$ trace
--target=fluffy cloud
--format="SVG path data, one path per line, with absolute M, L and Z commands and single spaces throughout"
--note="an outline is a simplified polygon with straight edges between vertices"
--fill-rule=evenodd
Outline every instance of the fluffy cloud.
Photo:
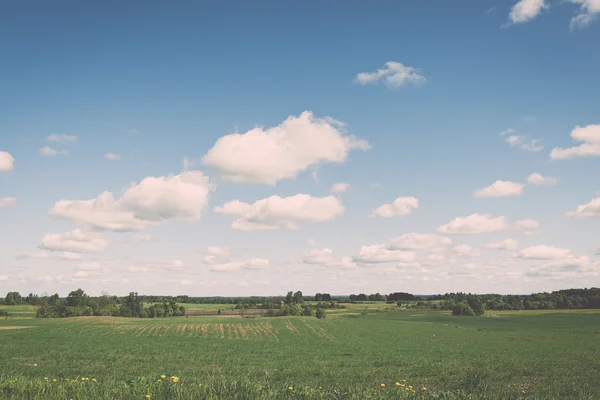
M 41 252 L 36 253 L 18 256 L 17 259 L 52 259 L 54 258 L 71 261 L 77 261 L 82 259 L 82 255 L 78 253 L 69 252 L 55 253 Z
M 47 142 L 52 143 L 67 144 L 72 143 L 77 141 L 77 136 L 73 135 L 61 134 L 51 134 L 53 135 L 49 135 L 46 139 Z
M 357 262 L 368 264 L 376 263 L 399 262 L 409 263 L 415 261 L 416 257 L 416 253 L 412 251 L 390 250 L 387 245 L 371 245 L 367 246 L 361 246 L 358 254 L 353 258 Z
M 303 258 L 303 262 L 307 264 L 312 264 L 321 266 L 325 267 L 340 268 L 353 268 L 357 267 L 351 257 L 335 258 L 331 249 L 327 248 L 322 249 L 312 249 L 305 253 Z
M 403 65 L 401 62 L 389 62 L 385 63 L 384 67 L 374 72 L 364 72 L 358 73 L 354 81 L 362 85 L 371 84 L 379 82 L 384 82 L 389 87 L 393 87 L 395 88 L 410 84 L 418 85 L 426 81 L 426 78 L 420 74 L 418 69 L 413 67 Z
M 47 156 L 68 155 L 69 154 L 67 150 L 65 149 L 56 149 L 50 146 L 44 146 L 39 150 L 39 154 L 45 156 Z
M 516 227 L 517 229 L 526 230 L 531 230 L 538 229 L 539 227 L 539 222 L 535 220 L 531 219 L 525 219 L 521 220 L 516 221 Z
M 571 19 L 570 25 L 571 29 L 583 28 L 587 26 L 594 20 L 595 20 L 600 12 L 600 0 L 569 0 L 570 2 L 581 5 L 578 14 Z
M 592 199 L 589 203 L 577 206 L 576 211 L 567 212 L 566 216 L 574 218 L 585 218 L 600 217 L 600 197 L 595 197 L 597 198 Z
M 81 271 L 96 271 L 100 270 L 101 266 L 98 262 L 85 262 L 78 264 L 77 269 Z
M 390 239 L 389 247 L 393 250 L 425 250 L 437 248 L 444 246 L 450 245 L 453 243 L 449 238 L 434 234 L 427 234 L 409 233 Z
M 469 245 L 459 245 L 452 248 L 452 252 L 454 256 L 463 257 L 475 257 L 480 255 L 480 254 L 479 250 Z
M 498 242 L 489 243 L 484 246 L 488 249 L 499 250 L 513 250 L 517 248 L 518 244 L 516 240 L 509 238 L 508 238 Z
M 370 147 L 367 141 L 359 140 L 345 132 L 345 124 L 330 118 L 315 118 L 310 111 L 305 111 L 299 117 L 291 116 L 278 126 L 266 129 L 258 127 L 243 134 L 229 134 L 218 139 L 214 146 L 201 158 L 204 164 L 214 167 L 223 179 L 238 183 L 256 183 L 275 185 L 278 180 L 295 178 L 299 173 L 325 163 L 343 163 L 352 149 L 366 150 Z
M 116 199 L 111 192 L 105 192 L 96 198 L 88 200 L 59 200 L 50 210 L 49 215 L 58 218 L 70 220 L 78 224 L 95 230 L 132 231 L 143 229 L 148 226 L 172 220 L 198 221 L 208 201 L 209 195 L 213 189 L 207 177 L 198 171 L 187 171 L 177 175 L 171 175 L 164 177 L 149 177 L 127 189 L 121 198 Z
M 572 251 L 568 249 L 559 248 L 551 246 L 541 245 L 538 246 L 533 246 L 525 248 L 520 251 L 516 254 L 517 257 L 527 259 L 563 259 L 575 257 Z
M 108 152 L 110 153 L 106 153 L 104 157 L 109 160 L 114 161 L 122 159 L 120 158 L 122 157 L 118 154 L 112 153 Z
M 576 146 L 564 148 L 554 148 L 550 154 L 550 159 L 555 160 L 559 160 L 568 159 L 576 157 L 585 157 L 600 156 L 600 124 L 593 125 L 588 125 L 584 127 L 576 126 L 574 130 L 570 133 L 574 142 L 582 142 L 582 144 Z
M 329 220 L 344 213 L 344 208 L 340 200 L 334 196 L 322 197 L 315 197 L 305 194 L 299 194 L 284 198 L 277 196 L 272 196 L 250 204 L 235 200 L 215 208 L 215 212 L 235 218 L 231 226 L 233 229 L 246 231 L 255 230 L 269 230 L 281 228 L 290 229 L 297 229 L 299 223 L 314 222 L 321 222 Z
M 13 170 L 14 168 L 14 162 L 15 160 L 13 156 L 9 153 L 5 151 L 0 151 L 0 172 L 8 172 Z
M 229 247 L 209 246 L 204 253 L 204 263 L 210 265 L 210 270 L 214 272 L 231 272 L 241 270 L 259 270 L 268 269 L 270 265 L 269 260 L 258 258 L 254 258 L 241 261 L 231 261 L 231 255 Z
M 376 216 L 383 217 L 387 218 L 397 216 L 402 216 L 410 214 L 415 209 L 419 208 L 419 202 L 417 198 L 413 197 L 397 197 L 392 204 L 384 204 L 378 207 L 372 212 L 371 216 L 375 217 Z
M 550 261 L 542 264 L 532 266 L 527 272 L 526 275 L 530 277 L 560 280 L 571 278 L 579 278 L 587 276 L 600 276 L 597 266 L 594 266 L 588 256 L 574 257 Z
M 344 183 L 337 183 L 333 184 L 331 189 L 331 193 L 335 194 L 339 194 L 347 192 L 350 188 L 350 184 Z
M 544 176 L 538 173 L 532 173 L 532 174 L 528 176 L 527 180 L 530 184 L 538 186 L 548 186 L 555 185 L 558 183 L 558 179 L 554 177 L 547 177 L 549 176 L 544 177 Z
M 513 6 L 509 15 L 509 21 L 514 24 L 526 22 L 531 20 L 538 16 L 544 9 L 548 7 L 545 2 L 545 0 L 521 0 Z
M 539 139 L 529 139 L 525 136 L 519 135 L 515 135 L 516 131 L 512 129 L 508 129 L 500 133 L 501 136 L 506 136 L 506 142 L 510 144 L 511 146 L 520 148 L 521 150 L 535 152 L 541 151 L 543 149 L 543 145 Z
M 458 217 L 448 223 L 448 224 L 440 226 L 437 231 L 444 234 L 476 234 L 502 231 L 511 229 L 511 226 L 508 222 L 507 218 L 503 216 L 495 217 L 489 214 L 478 214 L 476 213 L 466 217 Z
M 473 196 L 479 198 L 494 197 L 517 196 L 522 193 L 524 186 L 523 184 L 513 182 L 498 180 L 491 185 L 484 188 L 476 190 Z
M 170 270 L 180 270 L 184 268 L 185 267 L 184 263 L 180 260 L 172 260 L 174 261 L 168 264 L 167 264 L 166 268 Z
M 17 203 L 17 199 L 14 197 L 4 197 L 0 198 L 0 208 L 9 207 L 14 205 Z
M 239 270 L 261 270 L 268 269 L 270 265 L 269 260 L 256 258 L 238 262 L 230 262 L 222 264 L 216 264 L 211 266 L 210 270 L 214 272 L 231 272 Z
M 60 234 L 57 233 L 44 235 L 41 242 L 40 248 L 48 250 L 72 252 L 77 253 L 91 253 L 102 252 L 106 250 L 108 243 L 105 239 L 99 236 L 86 233 L 78 229 L 76 229 L 71 232 Z

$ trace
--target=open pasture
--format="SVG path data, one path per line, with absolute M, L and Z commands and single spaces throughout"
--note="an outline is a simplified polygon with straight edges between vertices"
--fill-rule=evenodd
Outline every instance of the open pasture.
M 221 382 L 246 382 L 280 391 L 288 397 L 310 392 L 309 398 L 324 398 L 335 391 L 352 390 L 358 397 L 389 396 L 396 383 L 404 379 L 416 388 L 427 387 L 418 396 L 430 396 L 459 390 L 479 398 L 571 398 L 600 399 L 600 313 L 590 311 L 548 312 L 495 312 L 482 317 L 454 317 L 445 313 L 365 310 L 371 305 L 353 306 L 345 310 L 330 313 L 325 321 L 309 317 L 253 318 L 195 317 L 145 320 L 109 317 L 85 317 L 61 319 L 42 319 L 11 317 L 0 322 L 0 387 L 13 377 L 41 383 L 44 377 L 61 380 L 85 377 L 96 379 L 99 385 L 111 385 L 128 380 L 153 379 L 162 374 L 178 377 L 183 388 L 201 384 L 205 387 Z M 334 398 L 352 398 L 348 395 Z

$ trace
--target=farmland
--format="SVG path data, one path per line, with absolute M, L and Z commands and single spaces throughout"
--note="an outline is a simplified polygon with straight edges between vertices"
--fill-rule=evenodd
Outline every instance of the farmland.
M 398 393 L 411 396 L 431 397 L 444 393 L 470 394 L 476 398 L 600 398 L 600 312 L 596 310 L 492 312 L 482 317 L 455 317 L 446 312 L 420 312 L 390 309 L 383 304 L 367 304 L 329 312 L 325 320 L 308 317 L 249 318 L 213 316 L 158 318 L 153 320 L 113 317 L 83 317 L 60 319 L 36 319 L 27 307 L 4 307 L 11 315 L 0 322 L 0 398 L 12 392 L 5 387 L 19 385 L 40 391 L 57 379 L 56 385 L 82 377 L 96 380 L 100 393 L 124 382 L 142 380 L 143 390 L 157 394 L 166 389 L 155 382 L 161 375 L 177 377 L 181 399 L 193 387 L 204 390 L 226 390 L 227 385 L 249 386 L 246 391 L 256 390 L 256 398 L 288 397 L 325 398 L 333 393 L 347 393 L 338 398 L 398 397 Z M 415 392 L 397 391 L 396 382 L 414 387 Z M 272 391 L 262 397 L 258 393 L 266 388 Z

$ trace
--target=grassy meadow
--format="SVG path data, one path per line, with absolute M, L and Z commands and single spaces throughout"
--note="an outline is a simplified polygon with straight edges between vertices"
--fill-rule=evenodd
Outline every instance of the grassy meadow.
M 225 317 L 176 317 L 150 320 L 112 317 L 84 317 L 60 319 L 36 319 L 29 307 L 1 307 L 13 315 L 0 320 L 0 398 L 69 398 L 78 399 L 181 398 L 273 398 L 358 399 L 379 398 L 600 399 L 600 310 L 491 312 L 481 317 L 455 317 L 443 312 L 416 312 L 392 309 L 384 304 L 353 305 L 346 310 L 331 310 L 323 321 L 312 317 L 247 318 Z

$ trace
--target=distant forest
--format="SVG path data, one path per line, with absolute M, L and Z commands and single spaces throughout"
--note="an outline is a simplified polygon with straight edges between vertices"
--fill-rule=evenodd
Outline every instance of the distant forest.
M 450 293 L 434 295 L 415 295 L 404 292 L 396 292 L 385 295 L 379 293 L 371 294 L 352 294 L 348 296 L 333 296 L 327 293 L 318 293 L 313 296 L 308 296 L 299 291 L 288 292 L 286 296 L 242 297 L 194 297 L 185 295 L 173 296 L 141 295 L 133 292 L 126 296 L 121 297 L 104 294 L 100 296 L 89 296 L 81 289 L 70 292 L 66 298 L 62 298 L 57 294 L 50 296 L 41 296 L 31 293 L 27 296 L 22 296 L 18 291 L 9 292 L 0 302 L 4 305 L 20 305 L 24 304 L 38 306 L 37 317 L 112 316 L 151 318 L 185 315 L 185 307 L 179 304 L 213 304 L 234 305 L 234 309 L 264 309 L 266 316 L 297 315 L 319 315 L 324 318 L 324 309 L 345 308 L 345 304 L 376 302 L 386 302 L 397 307 L 439 310 L 451 310 L 456 315 L 481 315 L 487 310 L 586 309 L 600 309 L 600 288 L 583 289 L 570 289 L 526 295 L 477 294 L 465 293 Z

